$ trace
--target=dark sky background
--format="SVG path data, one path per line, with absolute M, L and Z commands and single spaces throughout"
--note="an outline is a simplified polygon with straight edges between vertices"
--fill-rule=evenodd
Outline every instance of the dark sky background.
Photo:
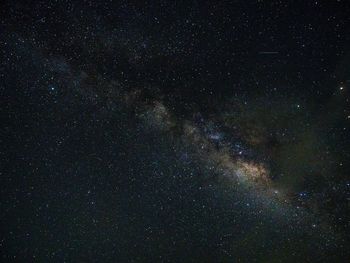
M 0 79 L 2 128 L 1 132 L 0 223 L 0 262 L 349 262 L 350 229 L 350 2 L 346 0 L 322 1 L 164 1 L 5 1 L 0 10 Z

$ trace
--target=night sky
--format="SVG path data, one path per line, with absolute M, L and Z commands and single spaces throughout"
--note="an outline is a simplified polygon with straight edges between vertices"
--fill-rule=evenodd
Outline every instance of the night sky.
M 290 1 L 246 0 L 226 1 L 16 1 L 1 3 L 0 14 L 1 168 L 0 181 L 0 262 L 294 262 L 350 262 L 350 0 Z

